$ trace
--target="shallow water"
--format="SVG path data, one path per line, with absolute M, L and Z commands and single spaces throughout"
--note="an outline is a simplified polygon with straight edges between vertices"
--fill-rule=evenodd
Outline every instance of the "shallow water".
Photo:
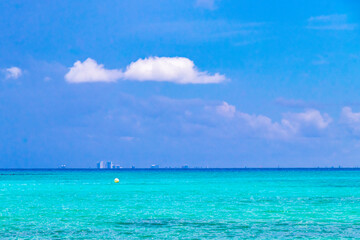
M 360 171 L 354 170 L 174 170 L 120 170 L 110 171 L 86 170 L 0 170 L 0 238 L 77 239 L 127 239 L 148 238 L 165 239 L 174 238 L 185 239 L 258 238 L 262 239 L 327 238 L 360 238 Z M 120 179 L 120 183 L 116 184 L 112 181 L 116 177 Z

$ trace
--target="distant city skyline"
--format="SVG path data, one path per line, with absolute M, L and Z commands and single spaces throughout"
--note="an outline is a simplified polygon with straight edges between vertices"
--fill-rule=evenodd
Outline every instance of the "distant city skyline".
M 164 167 L 242 168 L 263 167 L 358 167 L 360 155 L 360 1 L 350 0 L 288 1 L 185 0 L 63 1 L 3 1 L 0 4 L 0 168 L 59 168 L 62 164 L 68 168 L 94 168 L 99 161 L 111 161 L 125 168 L 149 168 L 153 165 Z
M 119 169 L 123 168 L 123 167 L 111 161 L 100 161 L 96 163 L 96 168 L 99 169 Z M 188 165 L 184 165 L 182 166 L 163 166 L 163 168 L 177 168 L 188 169 L 189 167 Z M 153 169 L 157 169 L 161 168 L 159 164 L 153 164 L 149 166 L 148 167 L 148 168 Z M 130 167 L 126 167 L 124 168 L 129 168 L 134 169 L 137 167 L 133 165 Z M 66 167 L 62 167 L 60 168 L 64 168 Z M 62 166 L 64 166 L 63 164 Z
M 112 162 L 113 161 L 99 161 L 98 163 L 97 161 L 96 168 L 99 169 L 118 169 L 122 168 L 121 166 L 117 164 Z

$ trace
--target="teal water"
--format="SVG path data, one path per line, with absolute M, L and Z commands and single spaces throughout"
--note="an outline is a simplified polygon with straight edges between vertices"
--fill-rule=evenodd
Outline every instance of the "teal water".
M 50 170 L 16 171 L 0 171 L 0 239 L 8 239 L 136 239 L 140 238 L 167 239 L 222 239 L 226 238 L 249 239 L 275 239 L 314 238 L 319 239 L 360 238 L 360 171 L 340 170 L 327 171 L 321 170 L 248 170 L 234 171 L 229 170 L 203 171 L 153 171 L 149 170 L 125 171 L 77 171 L 73 170 L 59 171 Z M 116 184 L 112 181 L 116 177 L 120 179 L 120 183 Z

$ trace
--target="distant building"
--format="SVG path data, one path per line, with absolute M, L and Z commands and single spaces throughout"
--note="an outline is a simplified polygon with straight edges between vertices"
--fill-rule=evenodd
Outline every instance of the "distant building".
M 131 168 L 134 169 L 135 169 L 135 166 L 133 164 Z
M 97 168 L 100 169 L 104 169 L 105 168 L 105 164 L 104 161 L 101 161 L 97 163 Z
M 159 165 L 155 164 L 153 164 L 153 166 L 152 164 L 150 168 L 153 169 L 158 169 L 159 167 Z
M 188 169 L 190 167 L 187 165 L 183 165 L 182 168 L 184 169 Z
M 63 164 L 62 165 L 61 164 L 59 168 L 64 169 L 67 167 L 65 166 L 67 165 Z
M 109 161 L 106 163 L 106 168 L 108 169 L 112 169 L 114 165 L 113 162 Z

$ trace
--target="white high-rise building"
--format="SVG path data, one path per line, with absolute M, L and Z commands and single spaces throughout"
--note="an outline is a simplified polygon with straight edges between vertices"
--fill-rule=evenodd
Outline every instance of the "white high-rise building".
M 105 167 L 105 162 L 103 161 L 101 161 L 97 163 L 97 168 L 100 169 L 104 169 Z
M 109 161 L 108 161 L 106 165 L 107 170 L 108 169 L 112 169 L 114 165 L 113 162 Z

